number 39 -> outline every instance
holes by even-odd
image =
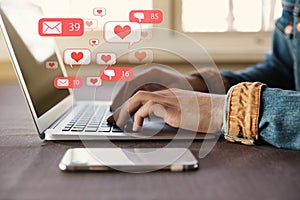
[[[80,24],[78,23],[69,23],[69,32],[71,32],[75,31],[76,32],[80,30]]]

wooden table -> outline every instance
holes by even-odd
[[[186,199],[227,199],[234,200],[261,199],[265,200],[270,199],[296,199],[300,199],[300,151],[295,151],[279,149],[266,145],[258,146],[247,146],[228,143],[221,139],[208,156],[200,160],[200,169],[196,171],[180,173],[158,172],[139,174],[134,174],[119,172],[89,173],[63,173],[58,168],[58,164],[66,149],[73,147],[83,147],[82,142],[44,142],[39,139],[24,99],[19,88],[16,84],[1,84],[0,89],[0,185],[0,199],[20,199],[24,200],[31,199],[73,199],[109,199],[113,200],[120,199],[124,200],[163,199],[181,200]],[[120,147],[162,147],[168,142],[150,141],[139,142],[130,141],[126,142],[114,142]],[[197,155],[202,141],[195,141],[190,148]],[[104,147],[110,146],[107,142],[103,142]]]

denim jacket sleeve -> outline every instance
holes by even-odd
[[[285,90],[274,88],[263,87],[259,88],[258,82],[252,83],[243,82],[230,88],[226,98],[225,109],[222,131],[227,140],[233,142],[240,142],[244,144],[253,144],[257,141],[263,140],[272,145],[281,148],[295,149],[300,150],[300,114],[299,109],[300,101],[300,93],[295,91]],[[254,89],[249,89],[252,85]]]
[[[263,140],[279,148],[297,149],[300,150],[300,114],[299,110],[300,100],[300,93],[296,91],[292,91],[266,87],[262,90],[260,106],[259,126],[259,137]]]
[[[300,1],[295,2],[291,0],[283,0],[283,13],[281,18],[277,20],[273,35],[272,52],[266,56],[264,61],[245,70],[237,73],[226,71],[221,72],[222,76],[226,79],[231,87],[227,94],[227,98],[225,106],[224,122],[222,129],[226,139],[230,141],[252,144],[256,140],[263,140],[279,148],[300,149],[300,81],[300,32],[296,27],[300,22]],[[232,94],[238,84],[246,81],[253,82],[258,81],[266,84],[268,87],[262,87],[259,93],[259,105],[258,113],[249,112],[258,107],[257,104],[249,103],[245,102],[243,98],[247,93],[248,87],[245,87],[241,94],[235,93],[232,99]],[[232,119],[239,125],[234,129],[228,127],[231,116],[228,114],[230,109],[240,111],[235,113],[243,113],[243,115],[247,115],[249,123],[255,124],[256,129],[248,134],[242,133],[246,130],[245,127],[246,120],[241,115],[237,120],[235,115]],[[290,25],[293,25],[293,32],[289,34],[285,33],[285,28]],[[239,97],[238,105],[232,106]]]
[[[235,85],[238,83],[246,81],[252,82],[257,81],[264,83],[268,85],[268,87],[285,89],[288,90],[295,90],[296,86],[295,81],[298,77],[297,76],[298,67],[295,67],[295,63],[300,59],[296,54],[295,51],[299,45],[297,41],[299,40],[298,36],[298,32],[295,27],[296,27],[299,19],[298,17],[298,12],[296,8],[299,5],[295,5],[295,0],[282,0],[283,9],[282,16],[276,21],[275,26],[272,37],[272,53],[267,54],[263,62],[256,65],[250,67],[243,71],[236,73],[225,71],[221,72],[224,78],[226,78],[230,85],[231,86]],[[285,31],[287,27],[292,25],[292,21],[294,21],[294,26],[293,31],[295,32],[288,33]]]
[[[238,83],[247,81],[251,82],[258,81],[264,83],[268,85],[268,87],[285,89],[290,90],[294,90],[295,88],[293,70],[293,60],[290,50],[289,52],[290,46],[288,42],[283,34],[279,29],[275,29],[273,33],[273,45],[272,52],[266,55],[265,60],[261,63],[251,66],[244,70],[236,73],[228,71],[222,71],[221,73],[224,78],[228,81],[230,86],[236,85]]]
[[[222,76],[229,82],[230,87],[239,83],[247,81],[250,82],[258,81],[264,83],[268,85],[268,87],[285,89],[290,90],[294,90],[295,86],[293,80],[293,67],[280,67],[284,65],[275,57],[274,52],[266,55],[264,62],[251,66],[244,70],[239,72],[233,72],[225,70],[221,72]]]

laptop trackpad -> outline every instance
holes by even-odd
[[[194,139],[192,138],[199,139],[212,139],[216,137],[212,134],[194,133],[196,132],[175,128],[170,126],[166,124],[163,120],[163,119],[156,117],[154,117],[150,119],[152,120],[146,119],[145,118],[142,129],[138,132],[134,132],[130,131],[131,129],[132,124],[129,125],[128,132],[126,131],[131,136],[138,138],[145,138],[145,139],[149,138],[158,137],[162,138],[166,137],[170,139],[175,138],[175,137],[179,138]]]

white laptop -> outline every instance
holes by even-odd
[[[109,110],[111,102],[107,101],[86,102],[74,102],[74,95],[70,89],[56,89],[53,84],[55,77],[66,77],[67,75],[64,65],[56,48],[55,40],[47,37],[35,37],[37,30],[36,17],[42,17],[42,13],[40,8],[31,4],[22,4],[20,0],[18,4],[0,3],[0,25],[4,37],[22,90],[31,112],[34,121],[41,139],[50,140],[104,140],[108,139],[112,140],[161,139],[200,139],[213,139],[214,135],[196,134],[182,130],[180,135],[176,134],[178,130],[165,125],[162,120],[155,120],[150,122],[146,122],[142,131],[138,133],[133,133],[110,126],[106,121],[107,117],[111,114]],[[45,66],[48,60],[54,61],[58,63],[58,69],[54,70],[50,73]]]

